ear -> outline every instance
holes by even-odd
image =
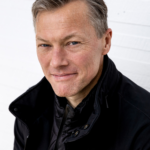
[[[106,55],[108,53],[111,47],[112,31],[110,28],[105,32],[105,34],[103,36],[103,44],[104,42],[103,49],[103,53],[101,54]]]

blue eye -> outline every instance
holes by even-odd
[[[40,45],[43,47],[49,47],[49,45],[45,44]]]
[[[70,45],[74,45],[79,44],[79,42],[70,42]]]

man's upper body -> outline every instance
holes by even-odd
[[[150,94],[146,91],[121,74],[116,68],[113,62],[105,55],[104,71],[100,79],[97,84],[89,94],[74,110],[75,116],[74,114],[67,117],[64,128],[61,135],[62,141],[59,143],[64,145],[57,150],[77,150],[75,149],[97,150],[101,149],[110,150],[149,150],[150,148]],[[68,104],[64,98],[57,97],[48,81],[44,77],[38,84],[31,88],[25,93],[10,105],[10,111],[17,117],[15,125],[15,137],[14,150],[37,150],[55,150],[57,145],[58,135],[66,106],[70,107],[70,112],[72,112],[72,107]]]
[[[112,30],[107,27],[107,8],[103,0],[69,0],[36,0],[32,9],[36,36],[37,50],[37,55],[45,76],[39,83],[31,88],[11,104],[9,110],[16,116],[15,127],[15,137],[14,150],[74,150],[79,149],[96,150],[100,149],[113,150],[150,150],[150,94],[145,90],[140,87],[121,74],[116,68],[114,64],[107,55],[110,49],[111,45]]]

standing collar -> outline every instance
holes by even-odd
[[[58,107],[60,108],[58,109],[65,109],[66,105],[68,104],[71,109],[74,110],[75,113],[79,114],[83,111],[82,110],[87,104],[90,100],[92,96],[93,97],[95,94],[95,93],[97,85],[94,86],[94,87],[87,96],[83,99],[81,103],[78,104],[76,108],[73,109],[72,106],[69,105],[67,99],[64,97],[57,97],[59,96],[55,95],[55,102],[57,106]]]

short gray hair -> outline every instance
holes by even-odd
[[[90,18],[89,18],[93,27],[95,28],[96,33],[99,38],[101,38],[105,32],[106,32],[108,28],[107,19],[107,11],[108,13],[107,7],[104,1],[102,0],[83,0],[81,1],[85,1],[89,9],[88,12],[89,10],[88,14]],[[33,4],[32,9],[33,21],[34,27],[35,27],[37,16],[39,12],[46,11],[52,11],[50,10],[55,9],[65,5],[66,4],[72,1],[76,1],[74,0],[36,0]]]

